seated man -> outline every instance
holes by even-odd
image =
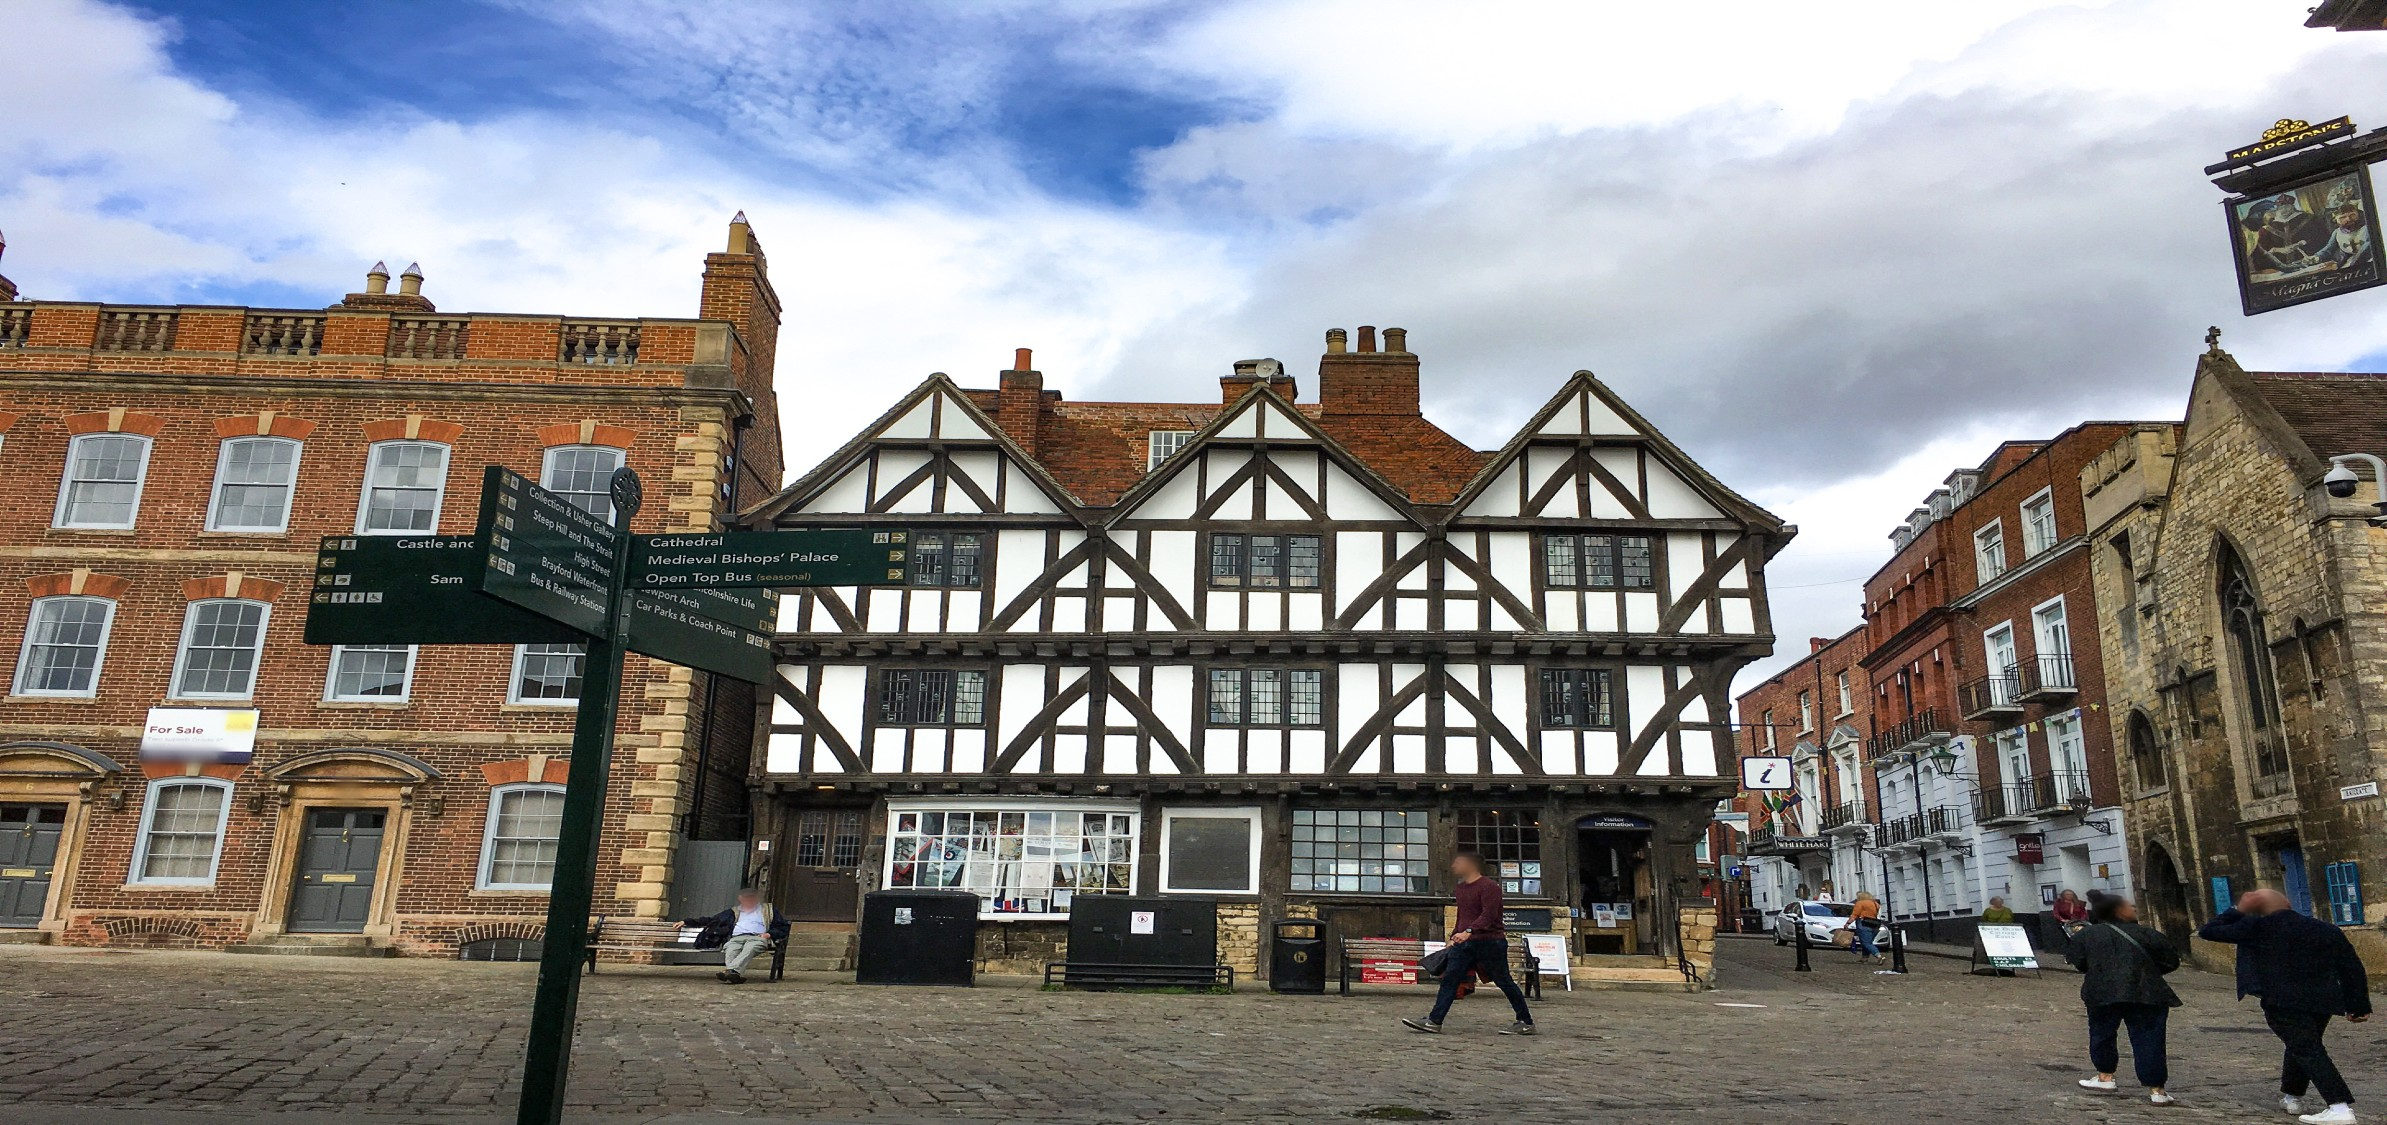
[[[749,887],[738,891],[735,906],[710,917],[685,920],[684,925],[703,928],[695,945],[699,950],[718,948],[723,951],[725,969],[715,976],[725,984],[744,984],[743,968],[775,942],[784,941],[790,932],[790,924],[776,909],[763,904],[758,889]]]

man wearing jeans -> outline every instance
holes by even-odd
[[[2264,888],[2248,892],[2233,909],[2224,911],[2198,932],[2205,940],[2237,945],[2238,994],[2259,996],[2267,1024],[2283,1044],[2281,1106],[2309,1125],[2349,1125],[2355,1121],[2351,1092],[2326,1049],[2323,1036],[2332,1016],[2343,1014],[2353,1022],[2367,1021],[2372,1011],[2365,968],[2347,938],[2333,924],[2298,913],[2280,890]],[[2317,1086],[2320,1107],[2304,1101],[2304,1093]]]
[[[1471,974],[1481,975],[1499,987],[1511,1004],[1517,1019],[1500,1034],[1533,1035],[1536,1030],[1523,993],[1510,974],[1503,918],[1502,890],[1498,881],[1484,876],[1482,857],[1467,850],[1454,855],[1451,868],[1458,881],[1455,893],[1457,907],[1455,927],[1448,946],[1449,956],[1441,974],[1438,998],[1431,1013],[1426,1019],[1404,1018],[1401,1023],[1413,1030],[1437,1034],[1460,989]]]
[[[762,903],[757,888],[744,888],[737,893],[735,906],[708,918],[688,919],[684,925],[703,927],[695,946],[699,949],[721,948],[726,969],[715,976],[725,984],[744,984],[743,970],[752,959],[769,948],[773,942],[785,940],[791,928],[790,923],[774,909]]]

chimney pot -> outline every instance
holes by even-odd
[[[1357,351],[1361,353],[1373,353],[1377,351],[1376,330],[1374,326],[1363,326],[1358,327],[1358,336]]]
[[[1033,370],[1032,357],[1032,349],[1023,347],[1015,349],[1015,362],[1012,369],[1020,371]]]
[[[1385,328],[1383,332],[1384,350],[1391,353],[1407,353],[1406,340],[1406,330],[1401,328]]]
[[[390,275],[384,262],[378,261],[367,272],[365,293],[376,295],[386,294]]]
[[[726,252],[732,254],[747,254],[754,253],[754,242],[750,224],[744,212],[740,210],[733,217],[730,223]]]
[[[1326,331],[1326,351],[1330,354],[1340,354],[1347,351],[1347,334],[1345,330],[1340,328],[1331,328]]]
[[[423,276],[418,263],[411,263],[399,277],[401,295],[412,296],[419,295],[423,280]]]

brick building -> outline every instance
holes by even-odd
[[[1,654],[9,684],[0,726],[0,940],[452,954],[467,943],[538,936],[578,689],[578,651],[568,645],[311,648],[302,641],[320,536],[468,534],[475,520],[482,465],[506,464],[610,517],[604,478],[625,463],[649,482],[637,531],[710,530],[781,480],[771,355],[780,316],[760,249],[740,215],[724,252],[707,256],[696,318],[631,320],[436,311],[410,267],[395,293],[377,264],[363,291],[321,310],[6,301],[0,312],[0,628],[22,635]],[[631,656],[600,864],[600,911],[662,915],[683,838],[744,833],[744,774],[755,705],[750,688]],[[254,757],[164,758],[163,725],[254,733]]]
[[[2136,426],[2091,421],[2047,440],[2004,443],[1980,464],[1953,472],[1891,535],[1895,553],[1865,584],[1865,626],[1819,647],[1809,659],[1742,696],[1743,753],[1764,753],[1765,731],[1796,727],[1802,736],[1824,718],[1801,716],[1807,700],[1838,706],[1838,677],[1846,670],[1860,696],[1847,729],[1829,728],[1815,743],[1778,741],[1774,750],[1798,759],[1802,798],[1772,832],[1752,835],[1752,854],[1779,854],[1753,888],[1770,910],[1799,882],[1819,891],[1827,879],[1839,897],[1873,889],[1922,937],[1963,941],[1990,897],[2001,897],[2029,923],[2058,890],[2123,889],[2129,885],[2130,857],[2119,833],[2121,794],[2107,709],[2090,566],[2088,524],[2075,478],[2084,466]]]
[[[2387,740],[2387,713],[2374,700],[2387,669],[2387,532],[2369,522],[2378,493],[2367,469],[2355,498],[2332,499],[2319,484],[2334,455],[2387,452],[2387,374],[2246,372],[2216,344],[2200,358],[2183,426],[2136,429],[2118,436],[2078,477],[2097,544],[2091,554],[2107,611],[2098,617],[2115,730],[2121,732],[2130,847],[2149,914],[2175,935],[2253,885],[2281,886],[2307,912],[2343,925],[2377,978],[2387,974],[2386,906],[2379,883],[2387,864],[2378,787]],[[2195,954],[2208,965],[2227,966],[2229,951],[2196,943]]]
[[[1868,878],[1864,831],[1879,803],[1862,754],[1871,729],[1871,694],[1861,662],[1869,647],[1861,626],[1835,638],[1811,638],[1809,655],[1740,696],[1735,705],[1745,754],[1791,757],[1795,790],[1778,796],[1794,799],[1776,813],[1754,794],[1743,794],[1740,809],[1749,815],[1750,904],[1770,916],[1804,887],[1811,893],[1829,892],[1844,900],[1858,889],[1878,889],[1878,878]]]

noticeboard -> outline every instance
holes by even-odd
[[[736,532],[634,536],[627,586],[646,589],[755,588],[782,586],[898,585],[908,582],[908,532],[899,529]]]
[[[321,541],[304,630],[304,642],[319,645],[478,644],[567,643],[586,639],[573,628],[479,593],[480,555],[476,536],[328,536]]]
[[[485,472],[477,534],[483,537],[484,568],[476,587],[483,593],[593,635],[603,632],[617,531],[601,519],[505,467],[492,465]]]
[[[2040,969],[2027,930],[2020,925],[1998,924],[1984,924],[1977,927],[1977,940],[1980,956],[1991,966],[1998,969]]]

